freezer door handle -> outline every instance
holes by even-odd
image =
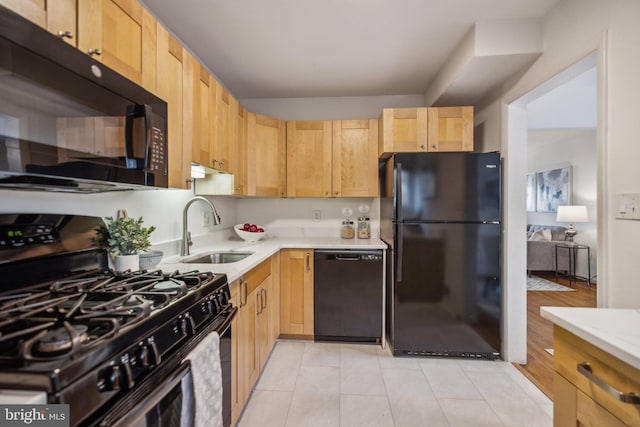
[[[396,166],[396,174],[395,178],[396,182],[396,217],[398,222],[403,222],[402,194],[402,165],[399,161]]]
[[[396,282],[402,282],[403,258],[403,225],[396,225],[397,229],[397,233],[396,234],[397,238],[396,263]]]

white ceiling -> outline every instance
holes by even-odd
[[[559,0],[282,0],[142,0],[149,10],[197,56],[228,88],[239,99],[254,98],[329,97],[423,94],[461,41],[477,22],[486,21],[539,18],[546,14]]]

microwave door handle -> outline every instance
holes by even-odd
[[[147,105],[129,105],[127,108],[125,128],[126,167],[130,169],[143,169],[145,170],[149,168],[149,140],[151,133],[151,107]],[[134,138],[134,119],[144,118],[145,133],[143,140],[139,141]],[[135,157],[135,150],[141,143],[145,158],[141,159]]]

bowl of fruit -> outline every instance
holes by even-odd
[[[250,242],[256,242],[266,237],[266,233],[263,227],[255,224],[246,223],[244,224],[238,224],[233,227],[237,235],[244,240]]]

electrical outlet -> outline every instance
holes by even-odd
[[[203,212],[202,221],[202,226],[205,227],[210,225],[212,221],[211,220],[211,212],[207,211],[205,211]]]
[[[321,211],[319,210],[313,210],[312,213],[312,221],[315,222],[320,222],[321,220]]]

